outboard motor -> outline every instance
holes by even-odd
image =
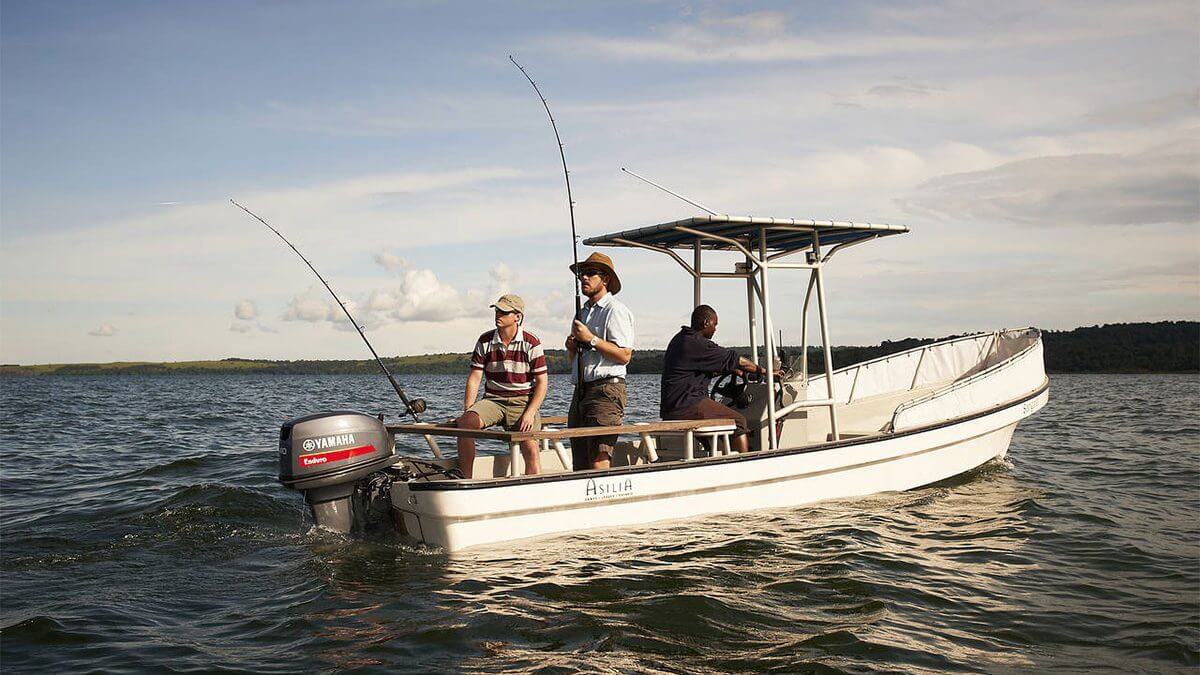
[[[394,445],[382,421],[375,417],[355,411],[336,411],[313,414],[286,422],[281,428],[279,445],[280,463],[279,481],[285,486],[303,492],[317,524],[340,533],[350,533],[355,521],[352,496],[359,481],[391,465],[394,461]]]

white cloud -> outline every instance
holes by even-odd
[[[1194,4],[1017,3],[1001,5],[949,3],[878,7],[848,6],[807,18],[791,10],[723,16],[706,9],[651,29],[547,38],[558,61],[535,67],[564,131],[581,237],[689,216],[694,209],[618,173],[624,165],[719,210],[740,213],[907,223],[913,233],[878,245],[891,273],[873,277],[855,249],[831,268],[838,307],[835,342],[932,334],[959,315],[981,323],[1096,322],[1195,315],[1196,261],[1196,148],[1180,141],[1196,134]],[[487,304],[503,290],[522,294],[542,338],[557,346],[572,310],[567,224],[557,152],[537,101],[514,70],[484,46],[454,63],[465,70],[435,86],[365,79],[338,89],[337,102],[300,90],[248,126],[271,125],[271,139],[291,143],[286,165],[264,185],[257,174],[235,170],[216,183],[193,177],[146,193],[127,189],[143,212],[108,223],[76,217],[54,205],[6,217],[0,260],[4,360],[183,359],[255,354],[271,358],[357,358],[362,351],[339,307],[276,236],[216,196],[235,186],[240,200],[281,230],[327,278],[384,351],[407,353],[432,345],[451,350],[486,327]],[[685,320],[691,281],[665,258],[641,251],[607,251],[617,257],[643,346],[658,346]],[[969,280],[997,282],[1021,260],[1050,252],[1055,285],[1041,294],[1009,283],[988,291],[984,307]],[[1161,222],[1132,248],[1125,227],[1089,228],[1085,247],[1077,229],[1009,225],[1109,222]],[[1130,274],[1121,296],[1089,270],[1137,267],[1154,259],[1177,273]],[[745,291],[714,281],[712,295],[723,316],[742,316]],[[122,318],[121,340],[91,340],[47,307],[86,326]],[[368,142],[361,166],[408,166],[410,171],[352,174],[345,167]],[[228,298],[255,297],[255,316],[230,320]],[[287,316],[286,339],[272,339],[263,318]],[[1071,307],[1096,288],[1110,294],[1085,309]],[[895,289],[896,309],[879,307],[878,288]],[[248,149],[261,158],[280,147],[251,139]],[[313,147],[334,157],[325,165],[305,141],[324,133]],[[245,108],[217,124],[247,122]],[[946,268],[946,260],[970,260],[973,266]],[[163,199],[181,199],[169,208],[152,206]]]
[[[229,329],[233,333],[246,334],[262,333],[271,334],[278,334],[278,329],[258,321],[239,321],[232,322]]]
[[[400,298],[396,295],[396,291],[388,289],[374,289],[369,292],[368,298],[365,304],[366,309],[371,312],[378,312],[391,310],[399,304]]]
[[[407,261],[403,258],[397,255],[387,251],[381,251],[374,254],[374,261],[390,272],[397,272],[402,268],[407,265]]]
[[[235,307],[234,311],[235,319],[231,324],[229,330],[232,332],[241,334],[264,333],[273,334],[278,332],[278,330],[260,321],[255,320],[258,316],[257,304],[249,299],[242,299]]]
[[[365,329],[374,329],[392,322],[421,322],[444,323],[482,313],[481,294],[473,292],[463,293],[453,286],[442,282],[432,270],[415,268],[399,257],[388,254],[375,255],[376,260],[388,267],[398,278],[397,282],[381,288],[373,288],[360,295],[366,299],[360,303],[351,298],[343,298],[347,309]],[[313,285],[306,292],[290,299],[282,318],[286,321],[299,321],[313,323],[331,322],[341,328],[352,329],[340,308],[323,287]]]
[[[283,321],[301,321],[313,323],[333,321],[343,316],[335,302],[330,299],[325,289],[317,286],[310,286],[306,292],[289,300],[287,307],[282,317]]]
[[[1069,225],[1138,225],[1172,223],[1197,223],[1200,217],[1200,144],[1184,142],[1129,155],[1095,153],[1031,158],[1005,163],[987,170],[941,176],[923,184],[901,202],[909,212],[935,217],[999,224],[1009,223],[1050,226]]]
[[[901,78],[893,82],[873,86],[867,90],[866,95],[883,98],[914,99],[923,99],[945,91],[945,88],[905,78]]]
[[[1183,119],[1194,119],[1200,109],[1200,88],[1189,91],[1176,93],[1148,100],[1143,100],[1107,106],[1088,116],[1087,121],[1102,124],[1142,127],[1152,124],[1168,122]]]
[[[104,324],[93,330],[88,332],[88,336],[99,337],[110,337],[116,334],[116,329],[110,324]]]
[[[760,12],[726,17],[704,16],[693,22],[659,26],[650,36],[642,38],[606,37],[583,34],[562,35],[546,39],[546,44],[551,48],[577,57],[581,55],[618,60],[647,60],[695,63],[757,63],[820,60],[846,56],[866,57],[897,53],[943,51],[964,48],[970,44],[969,38],[961,36],[892,35],[883,37],[866,33],[818,34],[808,38],[789,33],[790,17],[779,12]]]
[[[1100,40],[1158,32],[1191,33],[1195,20],[1194,8],[1187,3],[1163,2],[1134,7],[1124,3],[1066,3],[1012,2],[994,6],[948,3],[910,8],[879,8],[858,19],[854,30],[811,30],[803,12],[754,12],[738,15],[704,13],[688,21],[657,25],[645,37],[605,36],[583,33],[561,34],[545,38],[544,43],[550,50],[572,58],[598,58],[622,61],[652,61],[705,64],[809,62],[836,59],[865,59],[982,51]]]
[[[519,281],[519,276],[504,263],[501,262],[494,265],[489,271],[489,276],[492,282],[489,288],[488,297],[491,298],[512,292],[515,285]]]
[[[392,306],[384,308],[389,317],[401,321],[423,321],[442,322],[479,313],[468,306],[463,295],[456,289],[439,281],[433,270],[405,268],[401,273],[401,284],[394,290]]]
[[[257,315],[257,308],[255,303],[251,300],[247,299],[243,299],[235,306],[234,313],[236,319],[241,320],[253,320]]]

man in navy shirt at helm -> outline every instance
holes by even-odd
[[[661,381],[660,415],[665,420],[733,419],[736,427],[731,448],[740,453],[748,452],[748,428],[745,415],[708,397],[708,383],[713,376],[735,372],[765,374],[765,369],[738,354],[735,350],[721,347],[711,340],[718,326],[718,315],[709,305],[698,305],[692,313],[690,326],[683,326],[670,342],[666,350]]]

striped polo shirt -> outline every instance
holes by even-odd
[[[497,397],[527,397],[531,394],[534,376],[548,371],[541,341],[532,334],[518,327],[516,335],[508,345],[503,344],[496,329],[486,332],[479,337],[471,359],[471,368],[483,370],[486,378],[485,395]]]

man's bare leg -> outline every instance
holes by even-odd
[[[521,441],[521,447],[525,465],[525,475],[535,475],[541,473],[540,460],[540,453],[539,442],[532,440]]]
[[[735,452],[740,453],[749,453],[748,434],[741,434],[732,437],[732,447]]]
[[[465,478],[473,478],[473,465],[476,453],[475,438],[459,437],[457,441],[457,448],[459,468]],[[481,420],[476,412],[466,412],[456,420],[456,427],[462,429],[472,429],[477,430],[482,428]]]
[[[610,468],[612,449],[608,444],[597,444],[597,451],[592,463],[592,469],[605,469]]]

